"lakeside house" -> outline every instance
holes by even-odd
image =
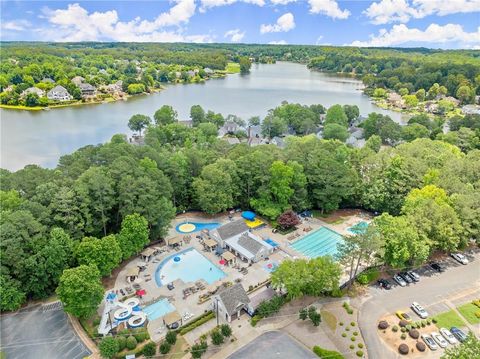
[[[236,318],[240,318],[241,311],[243,310],[247,311],[250,300],[246,292],[241,283],[238,283],[223,289],[215,295],[212,302],[213,304],[213,310],[218,316],[218,318],[224,320],[229,323]]]
[[[395,92],[390,92],[388,95],[387,99],[388,103],[396,107],[400,108],[404,108],[405,106],[405,102],[401,95]]]
[[[282,148],[282,149],[286,147],[286,144],[283,138],[276,136],[271,139],[270,143],[275,145],[280,148]]]
[[[57,85],[47,93],[47,97],[49,100],[58,101],[68,101],[72,99],[72,97],[69,93],[63,86],[59,85]]]
[[[41,97],[45,96],[45,91],[40,89],[36,87],[32,87],[28,88],[21,93],[21,96],[22,98],[28,95],[29,94],[35,94],[39,97]]]
[[[76,77],[72,78],[71,82],[78,86],[81,84],[85,81],[85,78],[84,78],[80,76],[74,76]]]
[[[461,108],[463,114],[468,115],[476,115],[474,114],[480,115],[480,105],[466,105]]]
[[[236,122],[230,121],[226,121],[222,127],[220,127],[219,132],[219,137],[222,137],[226,135],[227,134],[233,134],[238,131],[239,127]]]
[[[80,89],[82,97],[86,97],[93,96],[96,94],[96,88],[90,84],[88,83],[80,83],[78,86]]]
[[[56,82],[52,79],[47,77],[45,78],[44,78],[40,81],[43,83],[54,83]]]

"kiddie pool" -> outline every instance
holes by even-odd
[[[199,222],[185,222],[178,224],[176,227],[176,231],[183,234],[192,233],[200,231],[204,229],[212,230],[213,229],[217,228],[222,224],[215,222],[205,222],[207,223]]]

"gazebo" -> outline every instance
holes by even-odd
[[[130,267],[132,268],[128,268],[126,274],[125,272],[126,280],[126,281],[130,283],[134,281],[138,278],[139,270],[139,268],[137,267]]]
[[[229,251],[225,251],[222,255],[222,259],[224,259],[228,265],[234,264],[236,261],[236,256],[232,253]]]
[[[182,322],[182,318],[178,312],[174,311],[169,313],[164,316],[163,321],[167,328],[170,329],[176,329],[183,324]]]
[[[155,249],[151,248],[148,248],[141,252],[141,257],[145,262],[149,262],[152,257],[153,257],[155,253]]]
[[[205,239],[203,243],[204,247],[208,249],[209,251],[213,251],[217,245],[217,242],[215,240],[209,239]]]
[[[179,237],[175,237],[168,239],[168,241],[167,241],[169,246],[173,247],[181,245],[182,241],[183,240]]]

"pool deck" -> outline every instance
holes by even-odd
[[[227,266],[218,265],[220,258],[211,252],[206,252],[196,237],[197,233],[192,233],[190,243],[181,245],[179,251],[189,248],[193,247],[213,263],[217,265],[226,273],[226,277],[210,285],[203,280],[202,281],[207,289],[199,291],[183,299],[183,289],[194,285],[194,283],[185,283],[179,279],[173,281],[175,289],[169,290],[166,286],[158,287],[155,280],[155,272],[160,262],[178,251],[171,248],[158,255],[148,263],[145,271],[141,272],[139,276],[143,281],[141,288],[146,290],[146,294],[139,303],[144,306],[166,297],[182,317],[187,312],[194,315],[189,321],[211,309],[212,303],[211,299],[199,304],[199,296],[207,292],[208,287],[220,285],[225,282],[234,282],[239,279],[246,290],[250,287],[261,283],[268,279],[271,275],[263,268],[267,262],[261,261],[248,267],[248,274],[244,275],[234,268]],[[293,240],[289,239],[293,234],[284,235],[272,232],[272,228],[268,226],[252,231],[257,235],[264,239],[270,238],[279,244],[279,248],[269,258],[279,263],[286,259],[305,258],[305,256],[291,248],[289,244],[309,233],[324,226],[344,235],[352,234],[347,229],[356,223],[367,220],[365,216],[353,216],[337,224],[328,224],[320,219],[310,218],[298,226],[296,232],[300,235]],[[166,241],[175,237],[182,237],[186,234],[181,234],[176,231],[175,227],[186,220],[194,222],[218,222],[224,224],[230,221],[227,215],[213,217],[202,214],[189,213],[177,216],[171,225]],[[126,282],[125,275],[130,268],[135,268],[139,264],[144,262],[141,258],[135,258],[118,273],[113,290],[132,286]],[[148,323],[148,329],[153,341],[158,341],[163,338],[166,333],[166,329],[163,324],[163,316]],[[244,267],[248,265],[237,258],[237,263]],[[236,213],[233,217],[234,221],[240,218],[240,213]],[[344,273],[341,282],[348,279],[348,274]],[[311,227],[311,231],[304,230]]]

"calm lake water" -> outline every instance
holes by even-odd
[[[249,75],[230,75],[223,79],[210,80],[203,84],[173,85],[160,93],[132,98],[131,100],[112,103],[54,109],[47,111],[30,111],[0,110],[1,148],[1,167],[11,170],[18,170],[28,164],[38,164],[45,167],[55,167],[60,156],[71,152],[85,145],[102,143],[109,140],[115,133],[130,133],[126,123],[133,114],[139,113],[153,116],[154,112],[164,104],[172,105],[177,111],[180,119],[188,119],[191,106],[196,104],[224,115],[234,114],[246,119],[254,115],[265,116],[268,110],[277,106],[284,100],[308,105],[313,104],[321,104],[327,107],[336,104],[356,104],[364,115],[374,111],[388,114],[398,122],[402,121],[400,113],[380,109],[370,102],[369,98],[361,93],[362,83],[354,79],[329,75],[308,70],[305,65],[283,62],[272,65],[254,64]]]

